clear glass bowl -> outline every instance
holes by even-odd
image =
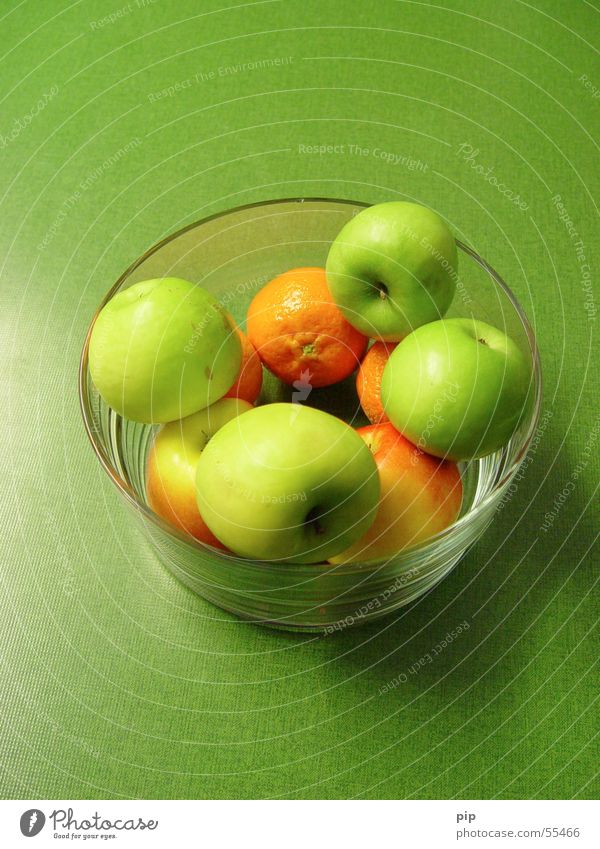
[[[198,283],[212,292],[242,325],[251,299],[261,286],[282,271],[299,266],[324,266],[330,244],[346,221],[366,206],[355,202],[321,199],[288,199],[249,205],[209,217],[166,238],[137,260],[121,277],[102,300],[88,330],[81,358],[79,388],[83,420],[95,453],[130,508],[143,525],[163,564],[195,592],[222,608],[248,620],[292,630],[332,631],[380,617],[417,598],[448,574],[468,548],[484,532],[524,458],[538,420],[541,400],[541,376],[539,358],[532,329],[513,294],[495,271],[471,249],[459,243],[459,286],[449,316],[474,316],[496,326],[512,337],[532,362],[532,382],[527,411],[518,430],[504,450],[461,466],[464,494],[461,515],[453,525],[426,542],[410,548],[391,559],[334,566],[328,564],[298,565],[244,560],[209,547],[178,531],[151,511],[145,497],[146,458],[155,428],[124,419],[104,404],[91,381],[88,364],[89,338],[96,316],[108,300],[119,291],[143,279],[174,275]],[[324,390],[315,390],[306,402],[324,406],[357,426],[364,424],[352,378],[323,396]],[[266,400],[289,400],[280,386],[267,380]]]

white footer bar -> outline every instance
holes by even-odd
[[[257,801],[67,801],[0,801],[0,847],[91,845],[166,847],[170,849],[236,847],[247,849],[324,849],[329,846],[347,849],[371,849],[379,845],[389,849],[430,846],[440,849],[452,846],[479,847],[538,846],[586,849],[600,846],[600,813],[597,802],[586,801]]]

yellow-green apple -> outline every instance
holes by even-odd
[[[92,379],[100,394],[109,406],[127,418],[146,423],[161,423],[182,418],[210,405],[224,395],[235,381],[241,362],[241,344],[230,317],[212,295],[200,287],[179,278],[160,278],[138,282],[111,298],[96,318],[90,339],[89,362]]]
[[[146,490],[148,504],[156,513],[175,526],[203,542],[221,548],[225,547],[211,532],[200,515],[196,501],[196,468],[202,452],[213,435],[229,421],[252,408],[248,402],[238,399],[224,398],[209,407],[180,420],[168,423],[161,428],[155,437],[149,453],[147,465]]]
[[[320,562],[345,549],[363,535],[375,518],[380,490],[376,464],[366,444],[348,424],[325,412],[297,404],[277,403],[257,407],[222,427],[204,449],[197,466],[197,501],[200,512],[208,527],[225,546],[243,557],[301,563]]]
[[[425,540],[452,524],[459,515],[462,499],[462,486],[459,470],[453,462],[433,457],[419,450],[396,430],[390,422],[362,427],[357,431],[373,453],[378,468],[381,487],[380,503],[375,521],[362,537],[344,552],[328,559],[333,563],[371,560],[391,557],[405,548]]]
[[[419,204],[404,202],[387,202],[366,208],[344,226],[332,244],[326,263],[327,280],[333,298],[348,321],[364,334],[386,341],[398,341],[420,325],[441,318],[451,304],[456,287],[457,251],[455,240],[444,220],[432,210]]]
[[[515,342],[498,329],[477,319],[443,319],[424,325],[401,341],[391,355],[383,373],[381,395],[384,410],[395,427],[417,446],[434,455],[455,460],[466,460],[484,456],[501,448],[510,438],[518,426],[526,407],[531,376],[530,364]]]

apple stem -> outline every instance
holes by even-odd
[[[310,510],[305,519],[305,524],[311,527],[316,535],[320,535],[324,533],[324,529],[320,521],[320,512],[316,507]]]
[[[384,283],[380,282],[376,283],[376,287],[379,291],[379,296],[381,300],[385,300],[388,296],[388,291],[387,287]]]

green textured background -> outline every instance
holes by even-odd
[[[600,183],[598,150],[600,9],[597,0],[440,0],[436,3],[400,1],[267,0],[263,2],[32,2],[0,6],[0,254],[2,437],[0,692],[0,795],[19,798],[204,797],[566,797],[587,798],[598,794],[597,717],[597,531],[600,434],[596,305],[581,284],[587,263],[594,278],[600,263],[596,204]],[[204,215],[260,199],[302,195],[336,196],[376,201],[402,197],[437,206],[461,239],[471,243],[505,276],[523,303],[538,334],[545,372],[544,425],[519,486],[490,530],[439,588],[390,620],[326,638],[280,634],[239,622],[192,595],[163,570],[138,533],[91,452],[80,419],[75,376],[85,329],[98,300],[124,268],[157,239]],[[449,630],[466,620],[471,626],[431,663],[419,663]],[[520,209],[476,171],[492,172],[524,202]],[[376,149],[420,162],[415,170],[377,158]],[[570,235],[551,197],[560,194],[578,236]],[[344,146],[324,156],[301,152],[309,143]],[[403,673],[407,682],[381,695],[380,687]],[[153,98],[161,89],[188,80],[173,96]],[[262,61],[263,66],[225,73],[226,66]],[[102,26],[99,19],[121,8],[121,17]],[[574,243],[581,237],[586,261],[580,264]],[[549,510],[556,512],[548,531],[540,528]],[[31,112],[44,92],[48,103],[35,115]],[[461,144],[479,151],[469,161]]]

